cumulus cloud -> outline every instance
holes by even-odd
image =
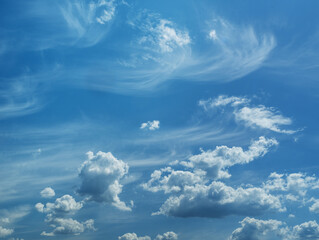
[[[317,178],[313,176],[307,176],[306,174],[302,173],[280,174],[279,174],[275,172],[270,174],[269,179],[264,184],[264,189],[265,189],[270,192],[271,191],[284,192],[289,193],[286,197],[291,200],[298,200],[299,197],[305,197],[306,194],[309,190],[318,188],[319,184],[319,182]]]
[[[258,240],[262,238],[262,236],[263,236],[270,232],[278,235],[283,224],[281,221],[273,220],[260,220],[252,218],[247,217],[240,222],[241,226],[242,227],[235,229],[229,238],[229,240]]]
[[[106,153],[99,151],[95,156],[93,152],[87,152],[88,159],[82,165],[80,171],[79,176],[82,182],[78,192],[80,195],[87,196],[86,200],[91,201],[102,202],[111,204],[121,210],[129,211],[132,209],[125,204],[125,203],[121,201],[118,195],[122,192],[122,186],[119,181],[128,173],[129,168],[128,164],[114,157],[110,152]]]
[[[0,237],[3,238],[8,236],[12,234],[14,231],[13,229],[3,228],[5,227],[0,226]]]
[[[180,217],[201,217],[220,218],[229,215],[247,215],[251,216],[255,215],[259,215],[266,211],[272,210],[281,211],[285,211],[281,204],[280,199],[267,193],[264,189],[255,187],[245,188],[233,188],[221,182],[214,181],[209,185],[199,185],[185,187],[185,191],[178,196],[170,196],[155,214],[156,215],[162,214],[166,215]]]
[[[53,231],[48,233],[44,231],[40,234],[43,236],[50,236],[70,234],[73,235],[78,235],[84,232],[86,229],[95,230],[93,226],[94,222],[95,221],[91,219],[86,221],[82,223],[78,222],[78,221],[71,218],[55,218],[49,223],[55,227]]]
[[[180,217],[207,217],[218,218],[230,215],[257,215],[269,210],[278,211],[285,211],[285,207],[282,206],[280,198],[273,195],[263,188],[254,187],[242,188],[244,187],[234,188],[216,180],[220,178],[231,177],[228,172],[228,168],[237,164],[246,164],[258,157],[264,156],[272,146],[279,144],[275,139],[268,139],[261,137],[257,140],[252,142],[246,151],[239,147],[233,147],[219,146],[213,151],[202,152],[201,154],[192,156],[186,161],[180,162],[180,166],[188,168],[188,170],[175,170],[170,167],[163,168],[152,173],[150,180],[142,185],[143,189],[153,192],[157,192],[162,191],[166,194],[171,195],[162,205],[156,215],[161,214]]]
[[[185,166],[206,171],[208,177],[215,179],[231,177],[227,170],[227,168],[237,164],[246,164],[252,161],[257,158],[265,155],[269,150],[273,146],[278,145],[278,142],[274,139],[268,139],[264,137],[261,137],[257,140],[252,142],[247,151],[245,151],[240,147],[234,147],[230,148],[226,146],[217,146],[215,150],[202,151],[202,153],[198,155],[194,155],[190,157],[188,162],[181,162]]]
[[[73,213],[74,213],[79,210],[84,206],[81,202],[76,202],[74,198],[69,195],[65,195],[60,198],[57,198],[54,203],[46,203],[45,207],[42,203],[36,203],[35,208],[40,212],[47,213],[50,217],[62,214]]]
[[[279,133],[292,134],[297,131],[291,130],[286,130],[281,128],[281,126],[290,125],[292,124],[292,120],[289,118],[284,116],[278,111],[272,107],[267,107],[263,105],[251,106],[251,100],[244,97],[236,97],[232,96],[230,97],[223,95],[221,95],[214,99],[203,100],[199,101],[199,105],[203,107],[207,111],[211,109],[215,109],[219,107],[224,107],[228,105],[232,107],[232,112],[237,122],[242,123],[251,128],[257,128],[267,129]]]
[[[55,191],[50,187],[46,187],[48,188],[43,189],[40,193],[43,198],[50,198],[55,196]]]
[[[50,226],[54,228],[52,232],[42,232],[41,235],[46,236],[53,236],[57,235],[64,234],[78,235],[84,232],[86,229],[95,231],[94,224],[94,220],[90,219],[84,222],[79,222],[69,217],[73,215],[83,207],[83,202],[77,202],[71,195],[65,195],[61,197],[56,199],[54,203],[46,203],[45,205],[41,203],[37,203],[35,206],[36,210],[42,213],[46,213],[46,222],[50,224]]]
[[[160,125],[160,121],[156,120],[152,120],[154,121],[149,121],[145,123],[142,123],[140,127],[140,129],[142,129],[155,130],[160,128],[159,123]]]
[[[120,240],[151,240],[151,237],[147,236],[142,237],[138,237],[136,233],[127,233],[117,238]],[[176,233],[172,232],[167,232],[162,235],[158,234],[154,240],[176,240],[178,239],[178,235]]]
[[[267,239],[271,239],[270,237],[278,237],[284,240],[314,240],[319,238],[319,226],[316,221],[309,221],[292,227],[288,227],[286,223],[272,219],[268,220],[261,220],[247,217],[240,222],[241,226],[235,230],[233,232],[229,238],[229,240],[254,240],[265,239],[265,237],[269,237]]]

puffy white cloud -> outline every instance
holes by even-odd
[[[270,179],[265,182],[263,187],[268,191],[287,192],[290,194],[286,195],[287,200],[288,199],[293,200],[298,200],[298,196],[305,197],[306,194],[308,190],[314,189],[318,188],[319,184],[319,182],[317,178],[313,176],[307,176],[306,174],[302,173],[280,174],[279,174],[275,172],[270,174],[269,178]]]
[[[155,239],[156,240],[176,240],[178,239],[178,235],[174,232],[167,232],[162,235],[157,235]]]
[[[270,232],[271,232],[278,235],[283,224],[281,221],[273,220],[260,220],[252,218],[247,217],[240,222],[241,226],[235,230],[233,232],[229,238],[229,240],[259,240],[263,236]]]
[[[151,179],[146,183],[142,185],[144,189],[153,192],[164,191],[165,193],[178,192],[184,191],[185,187],[190,186],[194,186],[195,184],[199,184],[203,182],[204,175],[202,172],[198,172],[194,173],[189,171],[176,171],[169,167],[163,168],[159,170],[155,170],[151,175]]]
[[[161,206],[159,211],[154,214],[157,215],[161,214],[179,217],[205,217],[218,218],[230,215],[258,215],[266,211],[271,210],[285,211],[281,204],[280,199],[267,193],[264,189],[255,187],[245,188],[240,187],[236,189],[226,185],[221,182],[214,181],[209,185],[202,185],[198,184],[194,186],[190,186],[184,187],[185,189],[183,193],[178,196],[172,196],[167,199],[165,203]]]
[[[313,199],[314,204],[313,202],[312,206],[309,207],[309,210],[312,212],[319,213],[319,199]]]
[[[51,221],[51,226],[52,224],[55,228],[52,232],[46,233],[48,232],[42,232],[41,235],[46,236],[53,236],[63,234],[79,235],[85,231],[85,229],[89,229],[94,230],[93,223],[94,225],[94,221],[91,219],[83,223],[81,223],[71,218],[56,218]]]
[[[50,198],[55,196],[55,192],[51,187],[47,187],[40,192],[40,193],[42,197],[46,198]]]
[[[256,127],[269,130],[280,133],[291,134],[295,133],[297,131],[281,129],[281,126],[286,125],[291,125],[293,121],[289,118],[284,116],[273,107],[267,107],[263,105],[251,106],[251,100],[244,97],[235,97],[233,96],[229,97],[224,95],[220,95],[220,96],[214,99],[202,100],[198,103],[206,110],[213,109],[219,107],[224,107],[229,105],[233,108],[232,112],[237,122],[243,122],[247,126],[252,128]]]
[[[194,155],[190,157],[188,162],[182,162],[182,164],[188,167],[199,169],[203,170],[207,172],[207,176],[214,179],[224,178],[231,177],[227,170],[227,168],[237,164],[246,164],[252,161],[256,158],[264,156],[269,150],[273,146],[278,145],[278,142],[274,139],[268,139],[264,137],[261,137],[257,140],[252,142],[247,151],[245,151],[240,147],[234,147],[230,148],[226,146],[217,146],[213,151],[209,150],[205,152],[205,151],[198,155]]]
[[[14,231],[13,229],[3,228],[5,227],[0,226],[0,237],[3,238],[8,236],[12,234]]]
[[[285,240],[314,240],[319,239],[319,226],[316,221],[309,221],[292,227],[288,227],[286,223],[272,219],[268,220],[261,220],[247,217],[240,222],[241,226],[235,230],[233,232],[229,238],[229,240],[251,240],[268,239],[272,239],[271,237],[279,238]]]
[[[152,239],[148,236],[140,237],[138,237],[136,233],[127,233],[117,238],[120,240],[150,240]]]
[[[87,152],[88,160],[83,163],[80,170],[79,176],[82,181],[80,188],[78,189],[78,193],[82,195],[87,196],[87,200],[92,201],[109,203],[122,210],[130,211],[131,209],[125,203],[121,201],[118,195],[122,192],[122,186],[119,182],[128,172],[128,164],[114,157],[110,152],[106,153],[100,151],[95,155],[91,152]]]
[[[314,240],[319,239],[319,226],[316,221],[309,221],[293,227],[292,235],[290,237],[289,234],[287,239],[300,240]]]
[[[59,215],[63,214],[74,213],[79,210],[84,206],[81,202],[76,202],[74,198],[69,195],[65,195],[60,198],[57,198],[55,202],[53,203],[46,203],[45,207],[42,203],[38,203],[34,206],[39,212],[43,212],[48,214],[49,216],[54,215]]]
[[[156,120],[152,120],[154,121],[149,121],[145,123],[142,123],[140,127],[140,129],[142,129],[155,130],[160,128],[159,123],[160,125],[160,121]]]
[[[148,236],[138,237],[136,233],[127,233],[117,238],[120,240],[151,240],[151,237]],[[176,233],[172,232],[167,232],[162,235],[158,234],[155,239],[156,240],[176,240],[178,239],[178,235]]]

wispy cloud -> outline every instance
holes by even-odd
[[[247,126],[253,128],[257,127],[263,129],[267,129],[279,133],[292,134],[298,132],[294,130],[286,130],[281,128],[281,126],[286,125],[291,125],[293,121],[289,118],[284,116],[278,111],[272,107],[267,107],[263,105],[252,106],[250,99],[243,97],[230,97],[222,95],[214,99],[203,100],[199,101],[199,106],[203,107],[207,111],[220,108],[225,108],[229,105],[233,109],[231,110],[237,122],[243,122]]]

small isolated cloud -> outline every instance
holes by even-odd
[[[216,29],[215,31],[214,29],[210,31],[209,34],[209,38],[215,40],[217,40],[217,36]]]
[[[87,201],[91,201],[102,202],[111,204],[121,210],[129,211],[132,209],[125,204],[125,203],[121,201],[118,195],[122,192],[122,186],[119,181],[128,173],[129,168],[128,164],[114,157],[110,152],[106,153],[99,151],[95,156],[93,152],[87,152],[88,159],[82,165],[80,171],[79,176],[82,182],[78,192],[80,195],[87,196]]]
[[[142,123],[140,127],[140,129],[142,129],[155,130],[160,128],[160,121],[156,120],[152,120],[154,121],[149,121],[145,123]]]
[[[313,205],[309,207],[309,210],[312,212],[319,213],[319,199],[313,199],[312,201],[315,203],[311,204]]]
[[[5,227],[0,226],[0,238],[3,238],[8,236],[12,234],[14,231],[13,229],[3,228]]]
[[[276,233],[277,231],[277,236],[280,231],[280,227],[282,227],[283,223],[279,221],[275,220],[260,220],[252,218],[247,217],[240,222],[241,226],[242,227],[238,228],[234,231],[233,232],[229,238],[229,240],[258,240],[263,238],[261,237],[265,235],[268,233]]]
[[[47,188],[43,189],[40,193],[43,198],[50,198],[55,196],[55,191],[50,187],[45,187]]]
[[[151,237],[148,236],[138,237],[136,233],[127,233],[117,238],[120,240],[151,240]],[[167,232],[162,235],[158,234],[154,240],[176,240],[178,239],[178,235],[176,233],[172,232]]]
[[[240,123],[244,123],[247,127],[254,128],[259,127],[257,128],[266,129],[279,133],[292,134],[297,131],[291,130],[282,129],[281,126],[290,125],[292,124],[292,120],[289,118],[284,116],[278,111],[272,107],[267,107],[263,105],[251,106],[251,100],[244,97],[235,97],[233,96],[229,97],[224,95],[220,95],[220,96],[214,99],[203,100],[199,101],[199,105],[207,111],[211,109],[215,109],[219,107],[225,107],[228,105],[232,107],[232,113],[236,121]]]

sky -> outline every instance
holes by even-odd
[[[11,240],[79,239],[88,240],[309,240],[319,239],[319,110],[319,20],[317,16],[319,1],[275,0],[252,1],[192,0],[27,0],[2,0],[0,11],[0,233],[0,239]]]

